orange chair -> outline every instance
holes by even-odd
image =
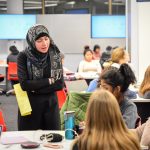
[[[0,109],[0,124],[2,127],[2,131],[6,131],[6,125],[4,120],[2,111]]]
[[[15,62],[9,62],[8,64],[8,68],[7,79],[13,83],[14,84],[18,83],[17,67],[17,63]],[[13,89],[6,92],[7,97],[8,96],[11,94],[14,94],[14,90]]]
[[[60,110],[66,100],[66,94],[64,90],[64,89],[56,92],[58,100],[59,108]]]

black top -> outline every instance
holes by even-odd
[[[46,71],[50,69],[46,68],[48,67],[44,68],[43,76],[44,78],[36,80],[29,80],[29,76],[27,66],[27,58],[24,52],[20,52],[18,56],[18,62],[17,60],[18,66],[18,73],[19,81],[23,90],[27,91],[28,93],[41,94],[50,94],[54,93],[54,92],[62,89],[64,85],[63,76],[62,77],[62,78],[58,80],[53,84],[50,85],[49,83],[49,79],[48,79],[50,76],[48,71]]]

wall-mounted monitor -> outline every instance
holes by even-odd
[[[125,38],[126,36],[126,17],[123,15],[113,15],[105,16],[101,16],[95,15],[97,16],[92,16],[91,19],[91,37],[94,38]]]
[[[36,15],[19,15],[13,14],[7,15],[8,14],[4,15],[0,15],[0,39],[13,39],[11,40],[18,39],[25,39],[26,37],[27,32],[30,27],[35,24],[36,24]]]
[[[150,0],[137,0],[137,2],[150,2]]]
[[[89,9],[84,8],[82,9],[67,9],[65,10],[65,14],[89,14]]]

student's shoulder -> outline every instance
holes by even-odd
[[[135,103],[130,99],[125,99],[124,101],[126,106],[127,106],[130,107],[128,106],[132,107],[136,107]]]
[[[150,99],[150,90],[149,90],[147,91],[146,91],[143,97],[143,98],[148,99]]]
[[[21,63],[26,63],[27,59],[27,57],[24,51],[20,51],[22,52],[19,52],[17,59],[17,62],[19,63],[23,62]]]
[[[26,56],[25,51],[21,51],[20,53],[19,51],[18,58],[25,58]]]

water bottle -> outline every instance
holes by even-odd
[[[75,111],[65,111],[64,113],[65,127],[65,138],[68,139],[74,139],[74,133],[73,129],[75,125],[74,121],[74,117]]]

